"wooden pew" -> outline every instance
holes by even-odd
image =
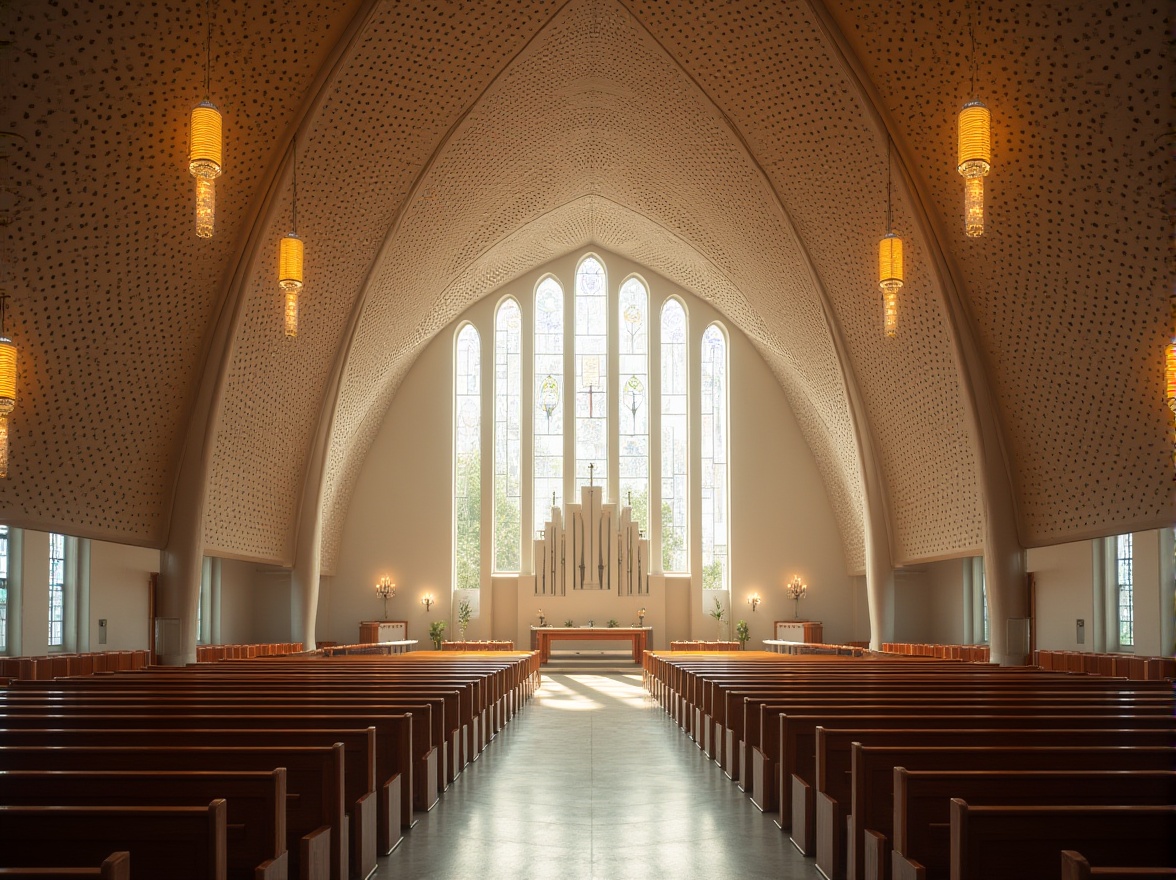
[[[894,839],[893,880],[930,880],[948,877],[950,866],[950,800],[957,796],[972,805],[1162,805],[1176,803],[1176,770],[1135,771],[1078,769],[1108,759],[1113,762],[1121,756],[1084,753],[1086,757],[1073,762],[1074,770],[914,770],[893,766],[887,774],[884,761],[868,767],[864,747],[855,746],[855,796],[850,834],[857,840],[866,835],[865,877],[883,879],[885,874],[870,868],[871,863],[883,868],[887,849],[881,844],[888,836]],[[867,783],[887,775],[892,779],[893,795],[886,799],[886,791],[871,791]],[[1157,755],[1157,763],[1172,766],[1173,754]],[[1039,754],[1020,763],[1038,765],[1043,762]]]
[[[221,728],[199,729],[18,729],[0,729],[0,744],[15,746],[100,747],[107,746],[221,747],[318,746],[328,747],[336,743],[344,745],[344,799],[348,813],[344,819],[344,832],[338,843],[350,861],[352,877],[366,878],[376,869],[376,819],[375,728],[353,729],[334,728],[319,730],[278,729],[236,730]],[[332,849],[337,845],[333,838]]]
[[[72,712],[66,705],[57,705],[52,713],[26,709],[27,714],[0,706],[0,728],[53,728],[96,729],[106,728],[181,729],[328,729],[337,726],[348,729],[376,728],[377,850],[386,856],[402,839],[401,827],[412,827],[411,785],[413,772],[411,715],[252,715],[243,715],[233,711],[215,712],[215,706],[196,714],[157,704],[105,706],[100,713],[95,706],[87,704]],[[407,802],[409,813],[405,822],[402,812]],[[154,714],[138,714],[150,707]]]
[[[70,868],[60,867],[0,868],[0,878],[7,880],[130,880],[130,857],[128,852],[122,851],[113,853],[101,862],[100,866],[93,868],[76,867]]]
[[[100,862],[113,850],[128,852],[138,876],[174,880],[226,880],[226,803],[220,798],[203,807],[78,807],[0,806],[0,852],[4,861],[11,867],[58,867],[63,862],[84,867]]]
[[[286,880],[288,873],[286,830],[286,772],[283,767],[267,772],[178,772],[138,771],[115,772],[75,771],[0,771],[0,803],[15,806],[203,806],[220,797],[227,801],[227,872],[230,880]]]
[[[278,766],[287,769],[287,848],[290,861],[289,875],[307,880],[348,880],[348,847],[338,843],[346,839],[347,822],[344,804],[344,745],[338,744],[329,747],[259,746],[240,747],[96,746],[77,747],[21,746],[0,745],[0,770],[70,770],[146,771],[271,770]]]
[[[1071,850],[1062,850],[1061,855],[1061,880],[1126,880],[1169,880],[1176,877],[1176,867],[1092,867],[1082,854]]]
[[[951,876],[952,880],[1048,880],[1061,877],[1060,851],[1080,849],[1088,857],[1107,864],[1144,867],[1176,864],[1176,806],[973,806],[958,798],[951,799]]]
[[[814,785],[793,775],[793,842],[798,843],[798,832],[808,832],[811,813],[806,812],[815,801],[816,833],[816,852],[818,867],[830,880],[842,880],[846,875],[847,851],[847,818],[852,796],[852,743],[858,742],[864,745],[1025,746],[1067,745],[1080,746],[1118,746],[1129,745],[1171,747],[1173,740],[1172,719],[1158,719],[1167,722],[1167,726],[1142,727],[1148,718],[1131,719],[1131,723],[1141,725],[1140,729],[1114,727],[1081,729],[1066,727],[1073,719],[1054,718],[1012,719],[1007,726],[995,726],[991,721],[986,728],[945,727],[938,729],[926,727],[926,718],[910,718],[907,730],[899,726],[875,729],[843,729],[817,728],[816,780]],[[799,790],[807,796],[799,804],[795,796]],[[1036,728],[1023,728],[1021,723],[1033,723]],[[810,790],[816,793],[812,802],[807,799]],[[901,723],[901,719],[889,719],[893,723]]]

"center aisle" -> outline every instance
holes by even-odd
[[[543,687],[478,760],[468,767],[431,812],[424,815],[395,852],[380,861],[378,876],[447,880],[451,878],[610,880],[670,877],[676,880],[820,877],[812,861],[803,859],[780,830],[690,741],[641,686],[641,675],[570,675],[545,675]]]

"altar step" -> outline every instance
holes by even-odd
[[[633,662],[631,650],[603,650],[586,648],[575,650],[552,650],[549,662],[542,667],[543,672],[555,674],[584,674],[627,673],[640,672],[641,666]]]

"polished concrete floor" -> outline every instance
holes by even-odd
[[[399,848],[381,861],[377,877],[444,878],[553,878],[613,880],[668,877],[678,880],[820,877],[812,861],[802,858],[786,836],[709,760],[644,691],[639,675],[547,675],[537,695],[406,836]]]

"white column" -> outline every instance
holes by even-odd
[[[1091,541],[1092,561],[1092,604],[1093,616],[1088,634],[1092,652],[1100,653],[1106,651],[1108,626],[1106,614],[1108,585],[1107,577],[1108,573],[1107,542],[1106,538],[1098,538]]]
[[[64,536],[63,545],[64,559],[62,593],[62,642],[59,650],[65,653],[74,653],[77,649],[77,631],[78,627],[77,604],[77,550],[78,538],[71,536]]]
[[[90,577],[91,543],[88,538],[77,538],[76,543],[76,613],[75,650],[82,652],[90,652]]]
[[[963,640],[965,644],[972,645],[976,644],[975,633],[975,601],[974,597],[975,587],[973,580],[973,558],[964,558],[961,563],[962,602],[963,620]]]
[[[210,597],[209,616],[210,621],[209,644],[221,644],[221,582],[222,560],[218,557],[211,557]]]
[[[8,537],[8,563],[7,608],[8,627],[7,638],[7,651],[9,656],[20,656],[24,653],[22,649],[23,619],[23,562],[24,530],[10,527]]]
[[[1159,531],[1159,569],[1160,583],[1158,612],[1160,617],[1160,655],[1173,656],[1176,652],[1176,572],[1174,564],[1174,555],[1176,551],[1176,530],[1162,527]]]
[[[48,654],[49,571],[49,534],[44,532],[24,530],[19,569],[22,581],[19,624],[21,630],[20,653],[25,656],[39,656]]]

